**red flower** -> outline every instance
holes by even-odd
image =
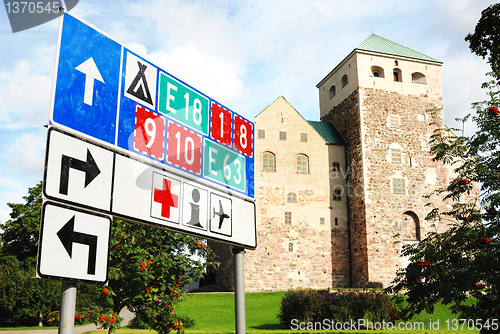
[[[120,248],[118,244],[117,247],[116,245],[114,249],[119,250]]]
[[[498,108],[495,106],[490,106],[488,109],[489,114],[494,116],[498,115]]]
[[[394,315],[392,315],[392,319],[395,320],[400,320],[400,318]]]
[[[179,287],[179,284],[176,284],[176,287]]]
[[[181,329],[185,326],[180,325],[182,326],[177,327],[180,329]]]
[[[460,220],[464,221],[468,221],[470,219],[468,217],[464,216],[458,216],[457,218]]]
[[[104,322],[106,320],[106,316],[105,315],[101,315],[100,320],[102,322]]]
[[[496,213],[496,210],[493,208],[486,208],[486,212],[492,214]]]
[[[144,262],[141,262],[140,266],[141,264],[141,272],[145,270],[145,266]]]
[[[105,295],[108,295],[109,290],[107,288],[103,288],[102,291]]]
[[[150,293],[150,286],[147,286],[146,289],[147,293]]]
[[[79,315],[76,315],[75,313],[75,320],[78,320],[79,319]]]
[[[479,284],[478,285],[477,283],[473,285],[473,289],[478,290],[484,289],[485,287],[485,285],[481,283]]]
[[[492,239],[484,237],[482,237],[479,241],[480,244],[487,244],[492,241],[493,241]]]
[[[431,263],[430,261],[425,261],[427,262],[418,263],[418,266],[424,267],[428,267]]]
[[[180,278],[177,280],[182,281],[183,280],[182,277],[178,277]]]
[[[202,243],[202,248],[206,248],[206,244],[204,243]]]
[[[174,306],[173,305],[171,311],[175,310],[174,309]]]
[[[391,308],[390,311],[395,312],[396,310],[397,309]]]
[[[152,261],[150,260],[148,260],[147,263],[147,265],[151,265]]]
[[[110,318],[110,322],[113,323],[115,322],[115,318],[111,317]]]
[[[468,180],[466,179],[460,179],[456,182],[460,185],[464,185],[468,183]]]

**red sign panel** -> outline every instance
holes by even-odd
[[[243,154],[251,158],[253,154],[253,144],[254,140],[253,136],[254,132],[253,125],[252,123],[242,118],[235,114],[234,121],[234,149]]]
[[[201,175],[202,143],[202,136],[176,123],[169,121],[167,131],[167,155],[166,162],[195,174]]]
[[[212,102],[211,109],[211,137],[218,142],[231,148],[232,136],[232,112],[224,108],[216,103]]]
[[[164,160],[165,126],[165,118],[141,106],[137,105],[136,108],[134,134],[134,150],[160,160]]]

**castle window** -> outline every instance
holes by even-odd
[[[308,157],[304,155],[297,155],[296,162],[296,169],[297,173],[302,173],[306,174],[309,173],[308,164]]]
[[[347,75],[343,75],[342,79],[341,80],[341,85],[343,89],[348,83],[348,79]]]
[[[289,252],[293,252],[293,245],[294,244],[290,243],[288,245],[288,250]]]
[[[399,149],[391,149],[391,158],[393,163],[401,163],[401,150]]]
[[[338,226],[338,219],[336,216],[335,220],[335,224],[334,222],[335,226]]]
[[[340,171],[340,164],[337,162],[333,162],[332,169],[332,171],[336,172]]]
[[[287,202],[290,203],[297,203],[297,195],[294,193],[292,192],[287,194]]]
[[[412,74],[412,82],[415,83],[422,84],[426,84],[426,76],[423,74],[419,72],[415,72],[413,73]]]
[[[429,147],[428,140],[426,138],[422,138],[421,143],[423,149],[428,149]]]
[[[290,212],[285,212],[285,224],[290,225],[291,225],[292,221],[292,213]]]
[[[335,85],[332,85],[329,90],[329,99],[330,99],[336,95],[336,89]]]
[[[264,154],[263,152],[263,171],[269,171],[274,172],[275,170],[275,156],[273,153],[269,152],[265,152]]]
[[[286,132],[282,131],[280,131],[279,134],[279,140],[287,141],[286,140]]]
[[[320,224],[323,225],[325,224],[325,218],[321,217],[320,220]]]
[[[382,68],[378,66],[372,66],[371,69],[372,74],[375,78],[376,77],[384,78],[384,72],[383,68]]]
[[[422,113],[418,115],[418,120],[424,122],[428,121],[427,120],[427,115]]]
[[[394,178],[392,179],[393,187],[393,194],[402,195],[406,195],[405,180],[405,179],[398,178]]]
[[[303,142],[307,142],[307,134],[305,133],[301,133],[300,136],[300,141]]]
[[[397,66],[398,66],[398,60],[394,60],[394,65]]]
[[[390,116],[389,120],[390,124],[390,128],[395,129],[399,129],[399,117],[397,116]]]
[[[259,128],[258,133],[258,139],[265,139],[265,130],[260,130]]]
[[[397,82],[402,82],[402,74],[400,69],[396,68],[394,68],[393,73],[394,81]]]
[[[342,199],[342,190],[337,188],[336,187],[333,191],[333,195],[332,199],[335,201],[341,201]]]

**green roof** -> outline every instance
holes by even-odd
[[[410,58],[441,63],[443,62],[406,47],[396,43],[374,34],[372,34],[367,38],[355,49],[369,51]]]
[[[326,144],[344,145],[345,143],[339,132],[331,122],[311,121],[307,121],[314,129],[326,142]]]

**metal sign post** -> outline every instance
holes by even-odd
[[[232,251],[234,255],[234,261],[235,293],[235,334],[245,334],[246,332],[245,302],[244,269],[244,256],[245,252],[244,248],[234,247]]]
[[[74,332],[75,309],[76,305],[76,295],[77,287],[76,283],[70,282],[62,282],[61,291],[60,317],[58,334],[73,334]]]

